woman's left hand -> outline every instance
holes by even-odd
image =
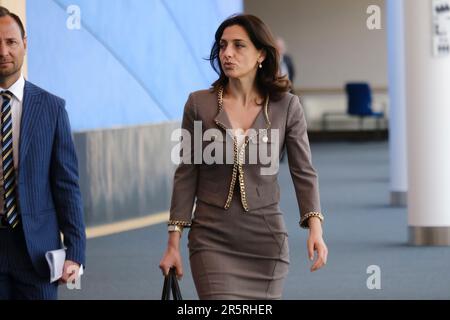
[[[316,271],[325,265],[327,261],[328,250],[322,236],[322,231],[321,222],[318,218],[312,217],[308,219],[310,233],[307,241],[308,255],[310,260],[312,261],[314,257],[314,251],[317,251],[317,258],[310,270],[312,272]]]

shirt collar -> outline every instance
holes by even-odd
[[[7,90],[11,92],[14,96],[16,98],[21,102],[22,102],[24,93],[25,81],[25,80],[22,74],[17,81],[8,88],[6,89],[4,89],[0,87],[0,91],[5,91]]]

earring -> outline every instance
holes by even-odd
[[[262,69],[262,64],[263,63],[259,62],[259,68]]]

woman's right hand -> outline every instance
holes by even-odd
[[[180,280],[183,275],[183,272],[181,256],[180,251],[174,248],[168,247],[163,257],[160,262],[159,266],[162,271],[165,277],[168,273],[170,268],[174,267],[176,270],[177,279],[178,277]]]
[[[164,276],[166,276],[169,272],[170,268],[174,267],[176,270],[177,279],[181,279],[183,275],[183,269],[181,256],[179,248],[179,237],[178,232],[169,232],[169,243],[165,252],[160,262],[159,266]]]

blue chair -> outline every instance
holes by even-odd
[[[372,96],[370,87],[368,83],[360,82],[362,83],[347,83],[345,87],[348,102],[347,109],[347,115],[359,117],[359,127],[361,131],[363,128],[363,121],[365,117],[376,117],[377,130],[381,129],[380,128],[380,120],[384,118],[386,111],[380,112],[374,112],[372,109],[373,102],[372,101]],[[327,128],[327,117],[331,115],[342,115],[342,113],[324,113],[322,117],[322,121],[323,129],[326,130]],[[383,105],[385,111],[385,105]]]

